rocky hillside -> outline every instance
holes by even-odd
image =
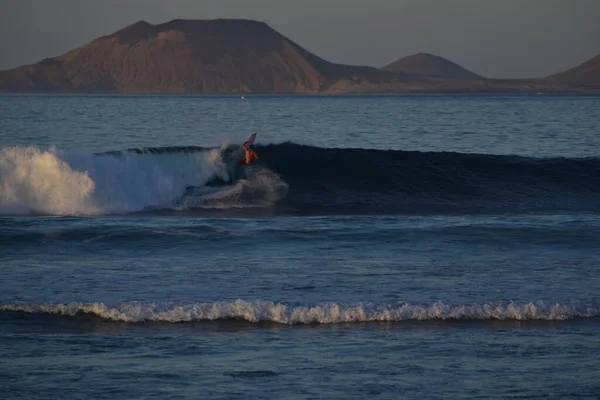
[[[0,72],[0,87],[6,91],[98,92],[111,93],[319,93],[331,82],[344,77],[378,75],[377,69],[369,67],[353,67],[330,63],[312,54],[277,32],[264,23],[250,20],[175,20],[162,24],[154,25],[141,21],[58,57],[47,59],[35,64]]]

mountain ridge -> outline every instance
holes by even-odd
[[[201,20],[177,19],[154,25],[142,20],[53,58],[47,58],[37,63],[0,71],[0,92],[109,93],[200,93],[211,94],[290,93],[305,94],[451,92],[573,92],[596,90],[595,86],[590,86],[577,80],[549,79],[505,80],[486,79],[448,60],[427,53],[418,53],[423,70],[390,70],[393,63],[381,69],[368,66],[357,66],[332,63],[312,53],[263,22],[246,19],[223,19]],[[435,71],[436,64],[442,73]]]

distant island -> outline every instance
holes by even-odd
[[[523,93],[600,92],[600,55],[574,68],[540,79],[487,79],[441,57],[425,53],[421,53],[400,59],[380,69],[368,66],[354,66],[331,63],[311,53],[262,22],[241,19],[185,20],[180,19],[156,25],[141,21],[57,57],[45,59],[37,63],[0,72],[0,92],[95,93],[269,94],[273,93],[318,94],[369,93],[469,93],[502,92]]]
[[[483,77],[472,72],[448,60],[441,57],[426,53],[420,53],[399,59],[381,68],[382,70],[387,71],[409,74],[409,75],[434,76],[449,78],[476,80],[484,79]]]

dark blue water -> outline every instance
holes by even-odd
[[[248,96],[19,96],[0,96],[0,334],[0,398],[370,398],[596,398],[600,392],[600,275],[600,96]],[[247,169],[234,166],[241,140],[256,130],[259,161]]]

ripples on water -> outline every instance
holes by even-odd
[[[0,356],[8,367],[0,377],[0,398],[86,397],[93,398],[276,398],[440,398],[523,397],[592,398],[598,393],[600,306],[598,272],[600,221],[598,216],[600,96],[430,96],[123,96],[3,95],[0,136]],[[245,138],[250,131],[258,131],[259,154],[267,175],[250,176],[245,184],[209,189],[212,176],[226,173],[212,148]],[[337,150],[333,147],[396,151]]]

